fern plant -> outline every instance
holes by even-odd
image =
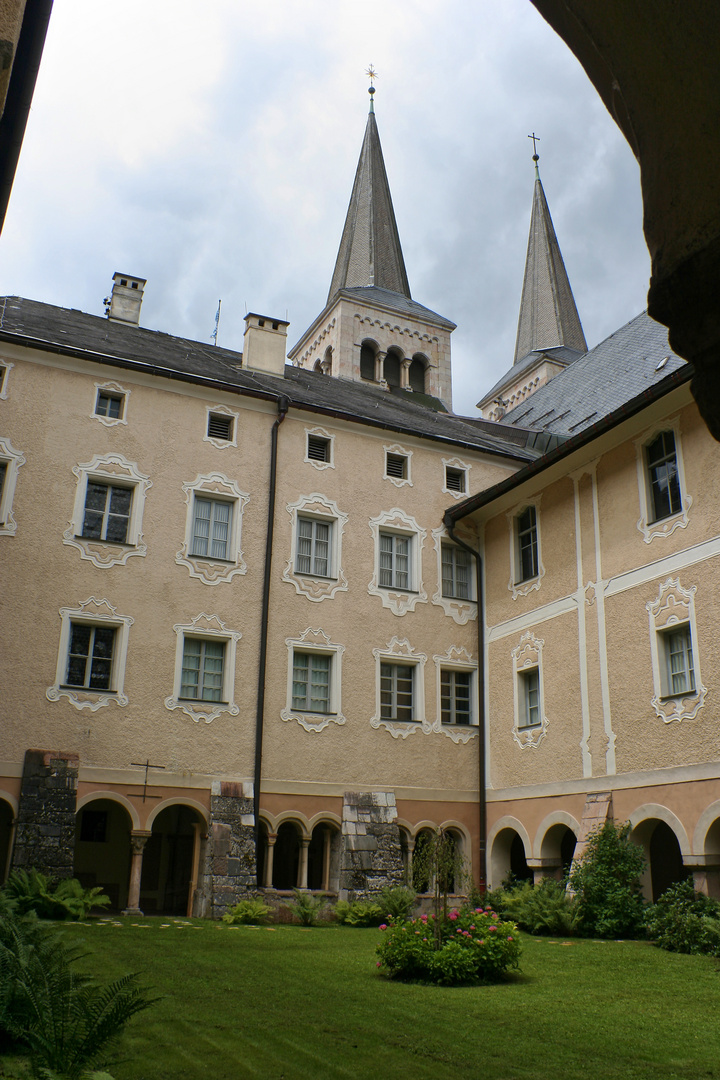
[[[257,925],[266,923],[271,910],[261,899],[243,899],[222,916],[222,921],[230,925]]]
[[[503,912],[519,926],[533,934],[545,934],[569,936],[577,932],[578,916],[578,906],[574,899],[567,894],[563,885],[547,877],[537,885],[527,882],[512,890],[504,893],[502,901]]]
[[[9,875],[3,891],[5,895],[19,914],[35,913],[39,918],[56,920],[85,918],[93,908],[97,909],[107,907],[111,901],[98,886],[86,890],[77,879],[64,879],[57,883],[47,876],[34,869],[27,871],[18,868]]]
[[[292,912],[302,925],[307,926],[315,926],[325,905],[325,898],[322,896],[316,896],[311,893],[294,888],[294,899],[290,905]]]

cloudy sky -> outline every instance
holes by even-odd
[[[222,302],[219,344],[241,350],[246,310],[290,319],[289,346],[324,307],[366,121],[368,63],[378,70],[376,112],[413,298],[458,323],[453,339],[454,408],[466,413],[512,363],[533,186],[531,131],[538,132],[542,179],[589,346],[594,345],[645,307],[650,262],[643,238],[638,165],[574,57],[527,0],[264,0],[124,0],[122,5],[90,0],[56,2],[0,248],[0,294],[15,294],[100,315],[115,271],[147,277],[142,326],[209,341],[219,298]]]

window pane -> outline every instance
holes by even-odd
[[[677,465],[675,439],[672,431],[661,432],[648,446],[646,451],[653,519],[659,520],[680,512],[682,508],[682,503]]]
[[[526,508],[516,519],[516,527],[518,562],[518,581],[524,581],[537,576],[538,572],[537,529],[535,507],[531,506]]]
[[[200,667],[202,648],[202,642],[185,638],[184,647],[181,690],[181,697],[197,698],[198,694]]]
[[[667,634],[665,640],[668,664],[669,686],[669,693],[674,694],[692,693],[695,687],[694,680],[692,645],[689,626],[686,626]]]
[[[381,663],[381,717],[388,720],[413,721],[413,666],[390,663]]]
[[[206,556],[208,552],[208,544],[210,532],[211,510],[211,500],[196,498],[194,506],[194,519],[192,553],[194,555]]]

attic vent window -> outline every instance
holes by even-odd
[[[123,286],[127,287],[128,283],[127,279],[121,279],[120,282],[121,286]]]
[[[454,491],[464,493],[466,490],[466,474],[465,470],[446,466],[446,488],[450,491]]]
[[[407,462],[408,460],[406,456],[396,454],[388,452],[386,455],[386,476],[397,479],[407,479]]]
[[[264,327],[265,323],[265,321],[263,318],[259,318],[258,321],[258,326],[260,327]]]
[[[208,417],[208,427],[207,431],[208,437],[227,441],[231,441],[233,436],[233,418],[218,414],[210,413]]]
[[[131,281],[131,286],[133,289],[137,289],[138,287],[138,283],[134,281],[132,283]]]
[[[277,321],[273,321],[272,324],[272,329],[274,330],[278,330],[279,326],[278,322]]]
[[[319,436],[312,435],[308,435],[307,452],[308,459],[316,461],[326,462],[330,462],[330,440]]]

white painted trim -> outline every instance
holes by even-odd
[[[517,504],[505,514],[509,527],[510,553],[510,563],[511,571],[508,587],[514,601],[540,589],[542,579],[545,575],[545,569],[542,560],[540,500],[542,496],[542,491],[530,500]],[[532,578],[518,581],[518,575],[520,571],[520,560],[518,542],[518,519],[521,513],[531,507],[535,509],[535,525],[537,549],[538,573]]]
[[[320,629],[308,628],[297,638],[287,638],[285,642],[288,650],[288,664],[286,706],[280,713],[282,721],[296,720],[307,732],[320,732],[332,722],[342,726],[347,721],[342,711],[342,657],[346,647],[334,642]],[[314,713],[292,708],[294,655],[296,651],[301,653],[326,655],[330,657],[329,704],[331,710],[327,713]]]
[[[403,616],[409,611],[414,611],[417,603],[427,603],[427,594],[422,583],[422,550],[427,531],[422,528],[414,518],[397,508],[379,514],[368,522],[373,537],[374,547],[374,574],[368,585],[368,594],[379,596],[384,607],[388,608],[396,615]],[[380,532],[394,533],[410,539],[410,578],[412,589],[405,591],[379,586],[380,568]]]
[[[456,457],[446,458],[442,457],[442,492],[447,494],[457,501],[467,498],[470,493],[470,472],[472,465]],[[447,467],[464,472],[465,476],[465,489],[461,492],[447,487]]]
[[[537,747],[547,733],[548,719],[545,713],[545,700],[542,655],[544,640],[537,637],[529,630],[521,638],[517,646],[512,650],[514,701],[514,722],[512,730],[513,739],[521,749]],[[522,726],[520,722],[524,706],[523,702],[522,679],[523,674],[534,669],[538,671],[538,687],[540,724],[532,727]]]
[[[712,826],[720,817],[720,800],[716,800],[707,807],[700,816],[697,823],[693,834],[692,849],[694,853],[704,855],[720,855],[720,851],[716,852],[706,852],[707,834]]]
[[[384,455],[383,466],[383,478],[389,481],[399,488],[406,486],[413,486],[411,476],[411,467],[413,451],[405,448],[398,444],[389,445],[385,444],[383,446]],[[406,457],[406,477],[400,478],[387,475],[387,455],[390,454]]]
[[[433,732],[433,726],[425,717],[424,668],[427,659],[427,655],[413,649],[407,639],[400,639],[395,635],[384,649],[373,649],[376,665],[376,694],[375,713],[370,720],[371,726],[376,729],[382,727],[389,731],[393,738],[405,738],[419,730],[425,734]],[[413,709],[416,719],[410,722],[386,720],[381,717],[381,665],[383,661],[397,662],[404,661],[415,668],[413,679]]]
[[[432,656],[436,669],[436,719],[432,726],[435,731],[444,733],[455,743],[465,744],[478,735],[479,711],[479,703],[477,687],[477,664],[463,646],[450,646],[445,654]],[[441,671],[448,669],[467,672],[471,675],[470,683],[471,721],[470,725],[443,724],[441,701],[442,694],[441,681]]]
[[[457,549],[462,550],[459,546],[453,542],[443,525],[431,532],[436,553],[437,561],[438,587],[432,598],[432,603],[438,606],[459,625],[465,625],[468,621],[477,619],[477,603],[474,597],[475,587],[475,578],[472,555],[470,559],[470,571],[469,584],[472,598],[467,600],[444,596],[442,592],[442,547],[444,543]]]
[[[139,830],[141,826],[139,815],[136,809],[127,797],[117,792],[111,790],[95,789],[77,800],[76,813],[83,809],[92,803],[100,800],[111,801],[121,806],[127,813],[129,817],[132,830]]]
[[[604,588],[597,585],[595,591],[598,625],[601,695],[602,700],[604,732],[606,741],[605,770],[607,775],[613,775],[616,771],[616,762],[615,751],[616,735],[613,730],[612,722],[606,623]],[[596,471],[594,467],[591,474],[592,485],[593,511],[597,583],[603,582],[602,573],[602,549],[600,531],[600,513]]]
[[[649,618],[650,640],[654,693],[651,704],[657,716],[665,723],[694,719],[704,704],[708,689],[703,685],[700,669],[699,640],[696,621],[694,600],[697,586],[685,589],[680,585],[679,578],[670,578],[660,584],[657,599],[646,604]],[[669,697],[665,671],[664,645],[659,639],[670,627],[689,625],[692,650],[695,690],[682,697]]]
[[[637,522],[637,528],[642,533],[645,543],[650,544],[654,538],[667,538],[679,528],[686,528],[689,522],[688,514],[693,501],[687,490],[685,479],[680,432],[680,417],[664,418],[647,430],[638,438],[634,440],[635,447],[641,516]],[[647,467],[646,450],[649,443],[663,431],[671,431],[674,437],[676,461],[682,508],[680,512],[656,521],[652,521],[652,508]]]
[[[72,517],[68,527],[63,534],[63,544],[79,549],[81,559],[92,562],[95,566],[102,569],[125,564],[131,556],[146,556],[147,550],[142,531],[142,521],[146,494],[152,484],[148,476],[141,473],[136,463],[128,460],[120,454],[94,455],[89,462],[77,464],[72,470],[77,479],[75,498]],[[82,537],[87,489],[89,481],[98,481],[105,484],[115,483],[133,490],[126,542],[122,544]]]
[[[59,612],[61,619],[61,627],[55,683],[46,690],[47,700],[55,702],[65,697],[78,710],[89,709],[93,712],[112,703],[121,706],[128,705],[128,699],[124,692],[124,686],[129,630],[134,621],[132,617],[119,615],[116,608],[105,599],[97,599],[92,596],[75,608],[61,608]],[[72,622],[95,626],[111,627],[116,630],[111,670],[113,689],[99,691],[65,685]]]
[[[19,468],[26,463],[26,458],[23,453],[14,449],[9,439],[0,438],[0,461],[6,464],[5,479],[0,500],[0,535],[14,536],[17,531],[17,524],[13,512],[13,503]]]
[[[199,474],[192,483],[182,483],[187,508],[184,544],[176,554],[175,562],[188,568],[190,577],[198,579],[208,586],[231,581],[234,576],[246,574],[247,569],[241,545],[243,511],[250,499],[250,495],[240,490],[237,483],[218,471],[207,474]],[[232,504],[232,521],[229,539],[228,560],[220,560],[207,556],[190,555],[193,540],[194,510],[196,497],[214,498]]]
[[[305,452],[304,461],[319,470],[334,469],[335,465],[334,459],[335,453],[335,436],[327,432],[324,428],[318,427],[305,427]],[[320,461],[310,458],[308,454],[308,442],[310,436],[320,437],[328,441],[329,445],[329,461]]]
[[[628,819],[631,826],[631,839],[638,841],[634,834],[638,831],[644,822],[652,820],[661,820],[670,827],[676,836],[683,856],[691,854],[687,833],[679,818],[667,808],[657,803],[646,803],[634,809]]]
[[[586,777],[592,775],[592,757],[589,747],[590,727],[589,683],[587,649],[587,632],[585,604],[580,602],[577,606],[578,614],[578,636],[580,695],[581,700],[582,734],[580,745],[583,773]],[[572,476],[573,483],[577,595],[583,590],[583,564],[579,485],[582,477],[582,473]]]
[[[575,835],[577,839],[580,834],[581,825],[573,815],[563,811],[553,811],[545,817],[537,828],[533,845],[533,858],[538,859],[549,858],[547,854],[543,855],[543,847],[547,834],[553,826],[560,824],[567,826]]]
[[[4,358],[0,358],[0,368],[4,370],[4,377],[0,383],[0,400],[6,400],[8,397],[8,393],[10,372],[15,365],[14,363]]]
[[[344,528],[348,520],[348,515],[342,512],[334,501],[319,493],[315,492],[286,505],[286,509],[290,517],[290,555],[281,578],[295,587],[297,593],[314,602],[320,602],[327,598],[333,598],[337,592],[347,591],[348,583],[342,564],[342,540]],[[330,524],[331,528],[330,551],[330,574],[326,577],[300,573],[296,569],[298,542],[298,517],[315,519]]]
[[[235,671],[237,642],[243,637],[240,632],[230,630],[217,615],[201,613],[188,624],[174,624],[173,629],[177,638],[174,676],[173,693],[164,700],[165,707],[170,711],[179,709],[196,722],[203,721],[208,724],[225,713],[234,716],[238,715],[239,707],[234,699],[235,689]],[[186,637],[225,641],[225,650],[223,668],[223,702],[215,702],[198,699],[180,699],[185,636]]]
[[[205,427],[203,437],[203,441],[209,442],[218,449],[224,449],[230,447],[237,447],[237,441],[240,413],[231,409],[223,404],[215,404],[213,405],[206,405],[206,410]],[[208,435],[208,427],[211,414],[215,415],[219,415],[233,419],[232,432],[232,438],[227,440]]]
[[[112,381],[94,383],[95,391],[91,407],[90,417],[108,427],[114,427],[120,425],[127,426],[127,414],[129,399],[131,391],[126,389],[119,383]],[[97,400],[100,392],[105,392],[110,395],[122,398],[122,417],[115,418],[96,414]]]

